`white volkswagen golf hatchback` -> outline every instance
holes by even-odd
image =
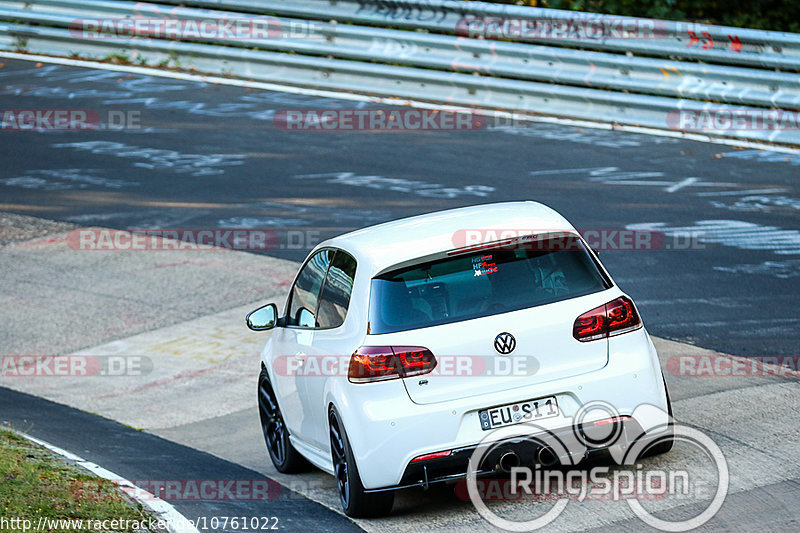
[[[669,398],[654,347],[630,298],[621,291],[577,231],[557,212],[537,202],[515,202],[475,206],[412,217],[358,230],[321,243],[309,255],[296,276],[283,312],[271,303],[248,314],[247,325],[255,331],[273,330],[263,350],[258,392],[260,416],[269,455],[279,472],[296,472],[311,464],[335,476],[343,508],[349,516],[377,516],[392,510],[393,490],[464,478],[472,451],[494,429],[518,425],[522,437],[533,422],[551,432],[576,431],[572,418],[590,401],[614,407],[614,417],[595,413],[581,422],[580,431],[589,424],[626,426],[622,439],[635,435],[652,437],[656,426],[663,435],[672,429],[662,421],[637,419],[636,408],[644,403],[670,414]],[[512,442],[502,455],[486,455],[477,474],[486,475],[521,463],[552,460],[547,454],[515,451]],[[653,453],[669,451],[673,440],[663,438]]]

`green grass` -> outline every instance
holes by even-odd
[[[9,520],[13,518],[30,520],[34,528],[41,517],[52,519],[117,520],[128,520],[130,525],[145,520],[149,517],[139,505],[132,502],[122,494],[113,482],[92,476],[79,467],[65,462],[44,448],[34,444],[11,432],[0,430],[0,517]],[[20,528],[4,527],[0,521],[0,531],[19,531]],[[51,528],[43,530],[55,532],[76,530]],[[133,533],[134,529],[129,528],[116,531]]]

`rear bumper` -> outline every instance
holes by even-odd
[[[645,329],[614,337],[609,343],[609,363],[602,369],[576,376],[463,399],[422,405],[413,403],[400,387],[392,398],[380,397],[370,385],[353,385],[341,399],[330,398],[341,414],[355,454],[364,487],[368,490],[386,490],[460,479],[466,474],[469,457],[481,441],[491,432],[482,430],[478,413],[481,409],[513,402],[550,396],[556,396],[560,412],[560,416],[540,421],[537,425],[538,430],[556,434],[572,433],[573,418],[583,405],[595,401],[607,402],[619,415],[630,416],[645,433],[666,422],[666,397],[656,352]],[[444,450],[453,450],[448,457],[412,463],[415,457]],[[496,465],[488,458],[477,475],[494,474]],[[531,436],[532,430],[520,423],[517,439],[524,440]],[[637,409],[643,405],[653,406],[650,411]]]
[[[515,456],[519,466],[557,468],[578,465],[588,460],[598,460],[613,463],[613,455],[621,457],[636,444],[636,449],[644,449],[644,440],[651,441],[658,436],[646,433],[639,423],[632,418],[619,422],[620,427],[610,432],[619,435],[612,443],[586,446],[590,438],[582,428],[565,427],[549,432],[497,442],[486,449],[475,473],[476,477],[484,477],[504,472],[501,462],[502,457],[510,453]],[[408,463],[399,485],[367,490],[367,492],[379,492],[404,488],[421,487],[427,489],[429,485],[451,481],[456,481],[466,478],[471,458],[479,446],[473,445],[452,450],[449,456]],[[611,447],[617,447],[616,454],[611,453]]]

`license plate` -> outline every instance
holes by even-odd
[[[559,415],[559,410],[557,405],[556,398],[551,396],[493,407],[478,412],[482,430],[489,430],[497,428],[525,422],[530,422],[555,417]]]

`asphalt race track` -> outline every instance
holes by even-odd
[[[85,131],[1,131],[0,211],[69,223],[46,234],[72,227],[226,229],[273,229],[279,240],[264,256],[231,251],[234,258],[208,259],[198,252],[127,258],[71,254],[61,238],[0,247],[0,272],[4,272],[0,334],[3,355],[30,353],[149,354],[155,371],[143,381],[103,381],[87,392],[82,383],[0,382],[0,420],[108,467],[126,477],[274,479],[315,501],[285,490],[277,501],[236,503],[182,502],[176,506],[187,515],[242,511],[249,515],[279,514],[286,530],[347,531],[357,527],[339,514],[332,477],[318,473],[304,474],[298,487],[267,464],[254,407],[255,356],[266,337],[239,331],[246,306],[283,297],[295,266],[317,242],[328,236],[398,217],[477,203],[530,199],[553,206],[581,230],[604,232],[611,240],[600,247],[602,259],[618,283],[636,300],[665,366],[673,356],[720,353],[747,356],[798,355],[800,286],[800,156],[630,133],[533,122],[464,131],[389,132],[287,131],[275,125],[274,116],[286,110],[384,109],[389,106],[0,58],[0,110],[87,110],[101,117],[123,117],[124,127]],[[796,530],[800,515],[796,509],[800,472],[797,456],[797,377],[696,378],[666,373],[678,420],[707,433],[723,449],[732,473],[731,493],[720,514],[702,530]],[[447,488],[424,493],[403,492],[390,519],[356,522],[367,531],[492,529]],[[554,528],[561,531],[640,530],[645,526],[633,516],[595,502],[571,506]],[[628,229],[660,231],[665,237],[647,250],[614,249],[613,233]],[[658,461],[689,461],[690,451],[678,449]],[[689,517],[694,509],[688,503],[665,512],[672,517]],[[73,407],[60,407],[8,389],[14,388]],[[37,305],[56,320],[36,325]],[[203,342],[186,344],[193,330]],[[114,437],[106,447],[95,433]],[[491,221],[476,221],[475,228],[491,227]],[[117,423],[73,409],[99,413]],[[207,347],[226,352],[219,359]]]
[[[267,482],[266,492],[270,497],[265,501],[255,499],[263,485],[250,484],[242,487],[241,495],[249,491],[248,498],[223,500],[213,502],[193,500],[187,497],[189,491],[181,489],[173,492],[179,499],[171,502],[185,517],[197,523],[203,524],[203,516],[258,517],[260,523],[278,524],[280,529],[295,531],[305,530],[339,532],[360,531],[349,519],[285,489],[256,472],[213,456],[100,417],[35,397],[0,387],[0,402],[3,406],[3,423],[48,442],[58,441],[62,448],[67,448],[85,459],[101,465],[128,480],[150,480],[149,485],[153,486],[153,479],[166,482],[185,480],[207,480],[215,483],[220,493],[237,495],[236,488],[230,488],[230,481]]]
[[[798,349],[797,280],[800,275],[800,194],[796,179],[800,172],[800,156],[736,150],[729,147],[634,134],[531,123],[501,131],[433,131],[422,133],[289,132],[274,127],[274,112],[289,109],[349,109],[366,104],[108,72],[8,60],[0,73],[0,95],[4,109],[88,109],[105,116],[109,109],[134,114],[137,127],[118,131],[69,131],[42,133],[3,131],[2,210],[76,223],[115,228],[274,228],[315,231],[309,239],[283,239],[285,247],[398,217],[476,203],[534,198],[555,208],[582,230],[619,230],[636,223],[666,232],[678,227],[697,234],[706,220],[717,232],[689,250],[607,251],[603,257],[621,286],[635,298],[654,334],[732,353],[752,355],[796,354]],[[301,260],[308,246],[274,251],[275,255]],[[675,239],[674,249],[693,245],[688,237]],[[775,240],[776,230],[789,232]]]

